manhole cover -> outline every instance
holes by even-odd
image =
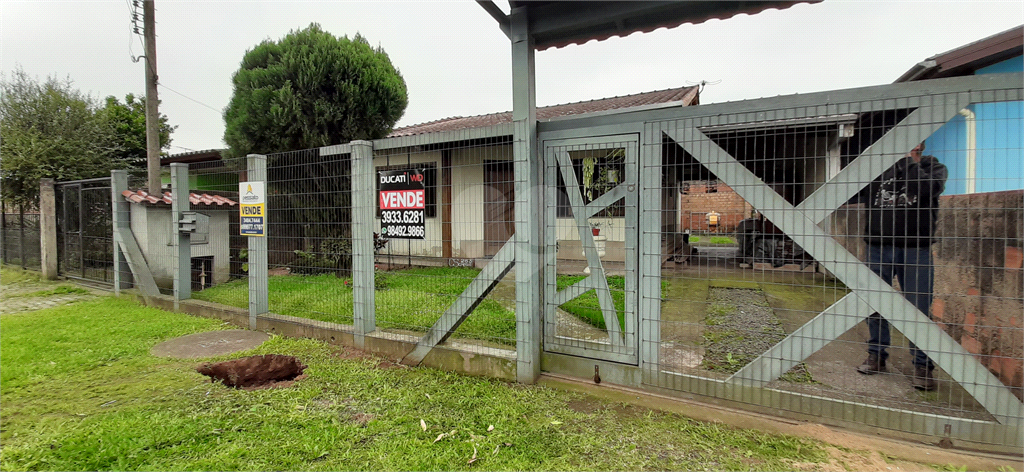
[[[244,330],[220,330],[200,333],[175,338],[156,345],[150,350],[153,355],[161,357],[190,358],[199,358],[219,356],[257,347],[271,337],[263,332]]]

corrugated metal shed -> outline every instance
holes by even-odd
[[[155,196],[143,190],[125,190],[122,193],[126,200],[133,203],[156,204],[172,204],[173,193],[169,191],[164,192],[162,196]],[[190,193],[189,200],[192,205],[223,206],[223,205],[234,206],[238,202],[222,196],[216,195]]]

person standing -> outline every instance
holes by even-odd
[[[934,280],[931,249],[933,243],[939,206],[938,197],[943,192],[948,173],[947,168],[934,157],[922,155],[926,145],[922,142],[861,192],[857,201],[866,205],[867,221],[864,238],[867,245],[868,266],[890,286],[895,278],[899,281],[903,296],[931,319],[930,310]],[[886,371],[887,348],[890,344],[890,329],[888,321],[875,312],[867,320],[869,330],[868,357],[857,369],[862,374],[870,375]],[[937,387],[932,372],[934,365],[925,352],[910,342],[910,349],[915,369],[912,386],[920,390],[933,390]]]

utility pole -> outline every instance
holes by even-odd
[[[155,9],[154,0],[143,0],[146,71],[146,127],[147,149],[147,168],[149,193],[157,195],[162,197],[160,169],[160,139],[157,85],[158,81],[155,37]]]

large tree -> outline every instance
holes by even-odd
[[[104,108],[97,110],[97,115],[111,127],[114,134],[117,147],[112,153],[112,158],[131,168],[145,170],[147,166],[146,123],[145,97],[138,99],[132,93],[128,93],[123,104],[114,96],[106,97]],[[169,125],[167,115],[161,114],[159,120],[159,128],[160,148],[165,150],[170,147],[171,140],[171,133],[178,127]]]
[[[351,40],[347,36],[337,37],[324,31],[315,23],[304,29],[291,32],[279,41],[265,40],[243,56],[240,69],[233,76],[234,94],[224,113],[226,127],[224,139],[229,147],[227,157],[243,156],[250,153],[268,153],[312,148],[343,143],[358,139],[378,139],[386,136],[404,112],[408,101],[405,81],[381,47],[373,48],[359,33]]]
[[[112,169],[129,168],[137,157],[139,143],[143,143],[141,157],[145,157],[144,107],[129,94],[124,105],[111,96],[103,107],[92,97],[79,91],[68,77],[62,80],[51,76],[41,81],[30,76],[19,67],[0,82],[0,189],[4,203],[32,207],[38,200],[40,178],[51,178],[61,181],[109,176]],[[172,127],[167,125],[167,119],[165,115],[161,119],[162,143],[169,144]]]
[[[111,127],[95,116],[96,105],[94,100],[76,89],[70,79],[59,80],[51,76],[41,82],[29,76],[20,67],[11,74],[10,80],[3,80],[0,89],[0,170],[3,200],[8,203],[33,206],[38,200],[39,180],[45,177],[61,180],[72,180],[109,175],[110,169],[119,167],[110,157],[115,141]]]
[[[289,249],[299,250],[300,258],[296,261],[275,260],[271,262],[292,264],[300,271],[317,271],[327,268],[344,272],[350,266],[351,178],[350,162],[346,156],[321,155],[318,148],[359,139],[377,139],[385,137],[404,112],[408,102],[405,82],[384,51],[373,47],[361,36],[338,38],[312,23],[308,28],[291,32],[279,41],[264,41],[245,54],[240,68],[233,76],[234,94],[224,114],[226,126],[224,141],[230,146],[225,157],[240,157],[251,153],[268,154],[268,220],[272,223],[273,257],[280,258],[289,254]]]

